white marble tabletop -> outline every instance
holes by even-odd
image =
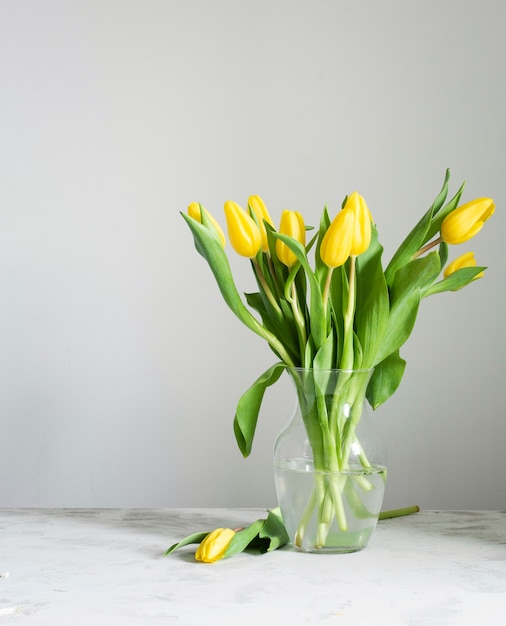
[[[58,626],[152,624],[183,626],[246,624],[278,625],[379,626],[465,626],[491,620],[502,624],[506,607],[506,511],[425,511],[406,517],[381,521],[368,547],[363,552],[341,555],[316,555],[300,553],[288,547],[262,555],[243,553],[209,565],[194,561],[195,546],[189,546],[163,558],[166,548],[191,533],[223,526],[241,527],[267,515],[262,509],[5,509],[0,511],[0,626],[17,624]]]

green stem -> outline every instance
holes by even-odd
[[[411,506],[397,509],[380,512],[379,517],[380,520],[390,519],[393,518],[410,515],[419,512],[420,510],[419,506],[415,505]]]
[[[327,306],[330,288],[333,270],[335,268],[328,268],[328,272],[326,278],[324,286],[323,295],[323,310],[325,311],[327,310]]]
[[[279,284],[274,266],[272,259],[272,258],[269,252],[266,252],[265,255],[266,256],[269,270],[269,272],[271,276],[278,295],[282,295],[282,290],[280,289]]]
[[[348,298],[347,307],[344,313],[344,330],[343,349],[341,359],[341,369],[353,369],[354,363],[353,334],[353,326],[356,301],[356,256],[350,256]]]
[[[428,243],[417,251],[417,252],[413,254],[412,259],[415,259],[427,252],[434,247],[438,245],[443,241],[441,236],[439,237],[433,241]]]
[[[262,288],[268,299],[270,303],[278,315],[282,317],[282,312],[280,307],[273,294],[269,286],[266,281],[256,258],[252,258],[252,263],[254,267],[256,275],[260,283]]]
[[[306,529],[309,523],[311,517],[313,513],[316,502],[316,485],[314,485],[311,492],[310,498],[309,498],[301,520],[297,529],[296,534],[294,540],[294,544],[298,547],[302,547],[303,539]]]
[[[290,295],[289,299],[296,323],[299,342],[300,353],[302,362],[304,361],[305,349],[307,341],[307,337],[305,324],[298,301],[297,291],[295,286],[295,282],[292,282]]]

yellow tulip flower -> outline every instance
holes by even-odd
[[[456,271],[462,268],[471,267],[476,267],[477,265],[473,252],[467,252],[462,255],[449,264],[447,266],[444,271],[444,278],[447,278]],[[474,279],[480,278],[484,276],[484,272],[480,272]]]
[[[207,535],[200,544],[195,554],[195,559],[198,561],[210,563],[214,562],[223,558],[224,554],[235,534],[235,531],[227,528],[218,528]]]
[[[192,202],[188,207],[188,215],[197,221],[202,223],[201,214],[201,207],[205,213],[207,217],[214,227],[214,228],[223,247],[225,247],[226,240],[223,232],[221,228],[217,222],[211,214],[203,207],[197,202]]]
[[[229,239],[233,248],[239,255],[250,258],[255,257],[261,248],[262,240],[260,229],[252,218],[236,203],[232,201],[227,201],[224,206],[227,223]]]
[[[448,244],[459,244],[468,240],[477,234],[481,229],[485,221],[494,213],[495,205],[492,199],[488,198],[478,198],[463,205],[457,208],[446,216],[441,225],[441,239]]]
[[[258,220],[262,238],[262,248],[265,253],[269,250],[267,234],[264,222],[264,220],[272,226],[274,225],[263,201],[259,196],[254,195],[249,197],[248,202],[249,207],[251,208]]]
[[[349,208],[344,207],[336,216],[327,230],[321,243],[320,250],[320,256],[324,264],[331,268],[342,266],[350,256],[356,228],[356,220],[354,212]]]
[[[304,220],[301,214],[295,211],[283,210],[281,217],[279,231],[282,234],[290,236],[305,246],[306,234]],[[297,257],[285,243],[280,240],[276,240],[276,253],[280,261],[289,268],[293,266],[297,261]]]
[[[345,207],[353,211],[355,218],[355,230],[351,248],[350,255],[357,256],[361,254],[367,250],[370,244],[371,238],[371,225],[372,217],[367,205],[363,197],[355,191],[348,198]]]

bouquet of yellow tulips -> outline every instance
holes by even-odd
[[[300,212],[284,210],[277,230],[260,196],[250,196],[247,211],[231,200],[224,205],[229,241],[237,254],[249,258],[259,291],[241,296],[235,284],[225,250],[225,236],[217,221],[201,204],[194,202],[183,215],[193,235],[196,248],[210,266],[225,302],[243,323],[266,341],[278,359],[240,398],[234,421],[234,433],[243,456],[250,454],[262,400],[266,389],[277,381],[284,370],[290,373],[298,386],[299,369],[321,372],[337,369],[350,373],[334,396],[330,406],[318,401],[319,390],[326,382],[316,381],[316,409],[308,407],[303,415],[317,470],[343,473],[350,465],[349,453],[360,411],[350,420],[350,406],[364,396],[374,409],[385,402],[399,387],[406,364],[400,355],[400,349],[411,334],[421,302],[426,297],[449,290],[456,291],[482,276],[486,268],[477,265],[472,252],[467,252],[448,264],[448,245],[461,244],[476,235],[496,207],[490,198],[481,198],[459,205],[464,185],[447,201],[450,174],[447,169],[442,188],[430,207],[401,244],[384,269],[382,262],[382,248],[375,223],[364,198],[356,192],[347,196],[333,220],[325,206],[317,229],[307,226]],[[323,545],[331,517],[337,517],[340,529],[347,525],[342,506],[343,484],[316,485],[311,509],[316,511]],[[365,382],[351,377],[355,370],[374,370]],[[343,404],[336,394],[342,393],[346,382],[348,414],[343,413]],[[302,520],[295,543],[302,540],[305,527]],[[367,458],[360,461],[367,466]]]

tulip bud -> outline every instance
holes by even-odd
[[[236,203],[231,201],[227,201],[224,206],[227,223],[229,239],[234,250],[241,256],[252,258],[256,256],[260,249],[262,243],[262,239],[259,227],[249,215]]]
[[[331,268],[342,266],[350,256],[352,247],[353,238],[355,234],[356,224],[355,215],[351,209],[344,207],[336,216],[327,230],[320,245],[320,257],[324,264]]]
[[[292,237],[303,245],[305,245],[306,234],[304,221],[302,215],[298,212],[294,211],[284,210],[281,216],[279,231],[282,234]],[[293,266],[297,261],[297,257],[287,245],[280,240],[276,240],[276,253],[280,261],[289,268]]]
[[[254,213],[258,220],[262,239],[262,248],[265,253],[269,250],[267,234],[264,222],[265,221],[273,226],[272,220],[262,199],[258,196],[251,196],[248,200],[248,205]]]
[[[348,198],[344,207],[351,209],[355,216],[355,229],[351,248],[350,255],[357,256],[361,254],[367,250],[370,244],[371,238],[371,214],[363,197],[355,191]]]
[[[188,207],[188,215],[197,221],[202,223],[201,210],[205,212],[206,216],[209,220],[213,226],[220,241],[224,248],[226,242],[224,234],[221,228],[217,222],[211,214],[203,207],[197,202],[192,202]]]
[[[200,544],[195,554],[195,559],[198,561],[210,563],[222,559],[227,548],[236,533],[232,530],[227,528],[218,528],[207,535]]]
[[[488,198],[479,198],[465,204],[457,208],[446,216],[441,225],[441,238],[445,243],[456,245],[464,242],[470,239],[480,231],[485,221],[494,213],[495,205],[492,199]]]
[[[477,265],[473,252],[467,252],[457,258],[446,267],[444,271],[444,278],[448,278],[452,274],[458,270],[462,268],[471,267],[476,267]],[[484,272],[480,272],[480,273],[476,275],[474,279],[480,278],[484,276]]]

